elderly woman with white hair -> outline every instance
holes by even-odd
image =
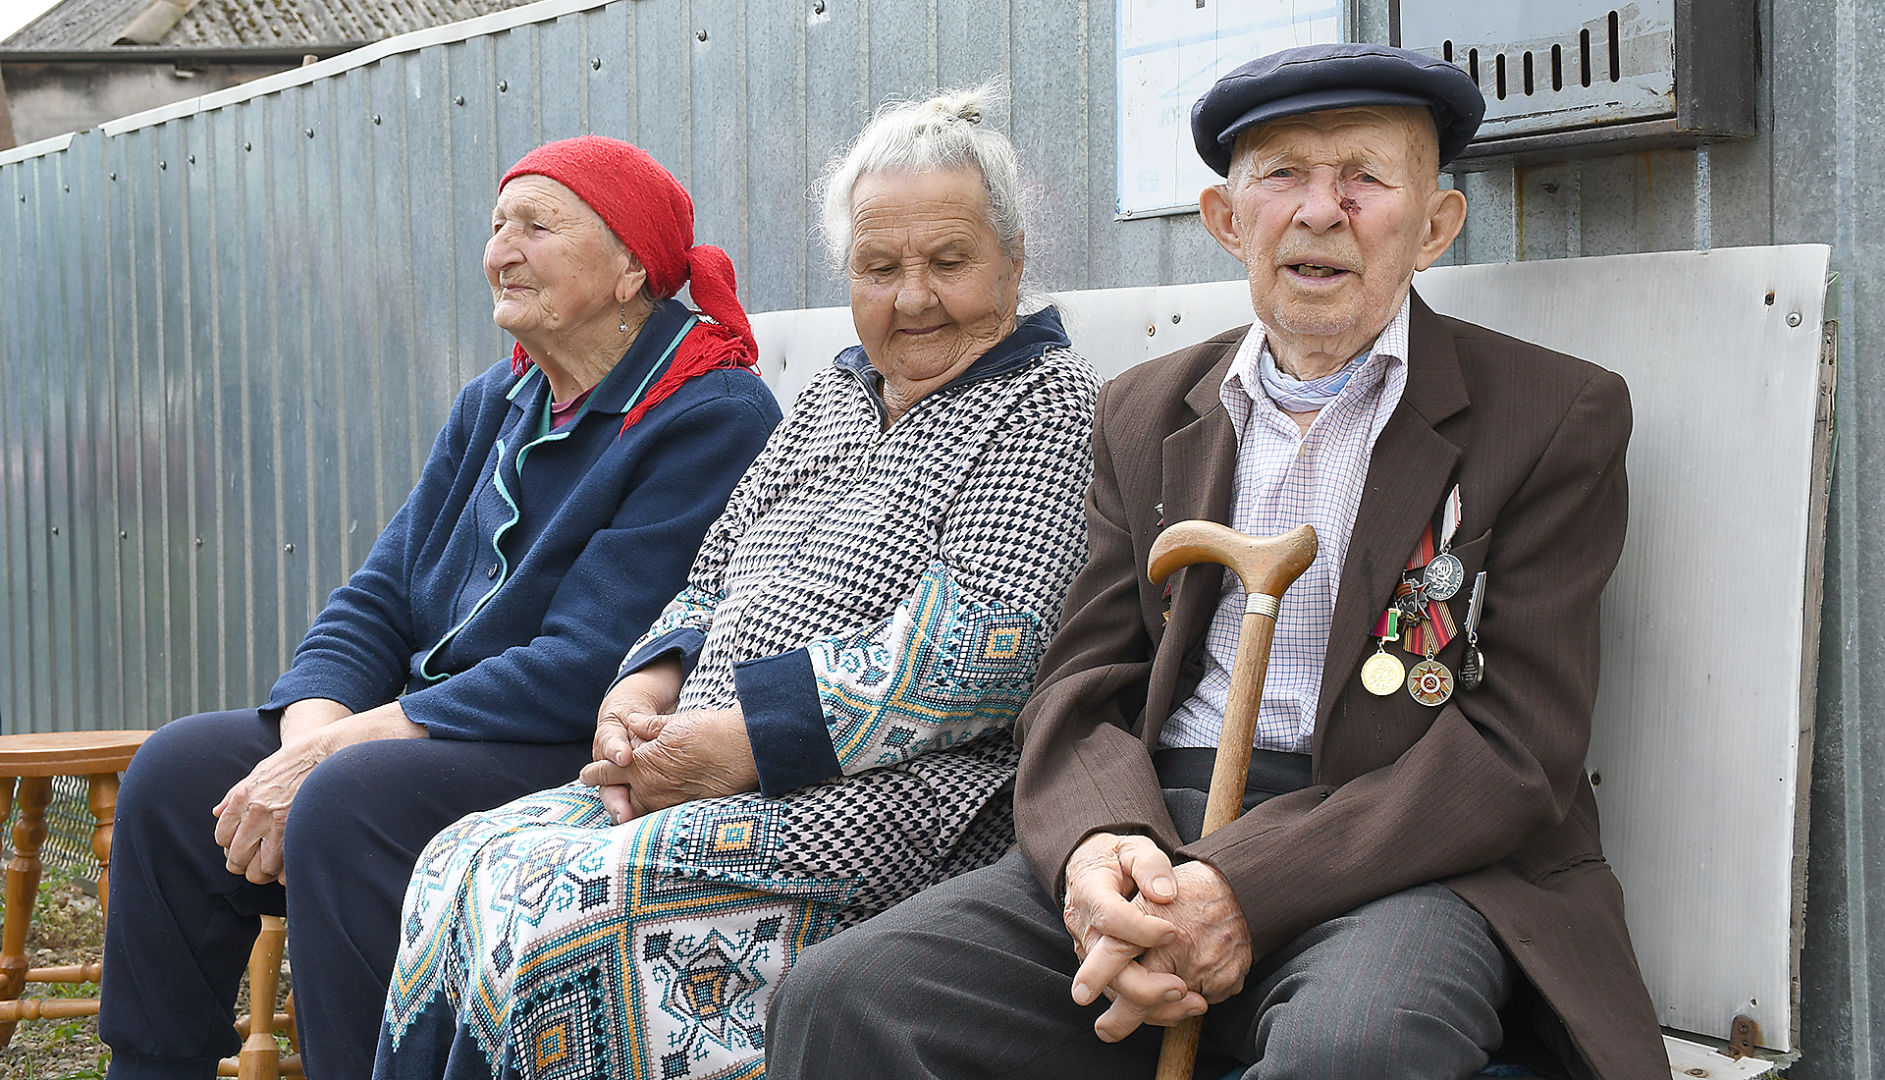
[[[593,760],[576,783],[461,820],[427,847],[408,890],[376,1077],[615,1077],[643,1080],[763,1075],[766,1004],[803,949],[945,878],[993,861],[1013,842],[1009,789],[1018,757],[1009,734],[1085,547],[1081,515],[1096,375],[1070,347],[1054,309],[1018,314],[1024,248],[1024,193],[1013,145],[982,122],[991,94],[983,89],[885,107],[825,176],[824,233],[847,278],[860,347],[846,350],[807,386],[708,534],[685,587],[629,653],[599,713]]]

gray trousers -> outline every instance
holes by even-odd
[[[1154,1074],[1163,1029],[1146,1027],[1118,1044],[1101,1043],[1092,1029],[1106,1002],[1082,1008],[1070,999],[1071,977],[1077,965],[1058,905],[1042,888],[1017,852],[989,867],[946,882],[806,952],[772,1001],[767,1027],[769,1080],[823,1080],[836,1077],[931,1078],[1072,1077],[1141,1080]],[[1498,1010],[1510,993],[1514,974],[1480,915],[1443,886],[1425,885],[1383,898],[1305,932],[1283,949],[1258,959],[1242,993],[1208,1009],[1198,1076],[1221,1076],[1241,1064],[1246,1080],[1393,1077],[1462,1078],[1480,1071],[1502,1038]],[[1202,819],[1202,792],[1173,787],[1166,796],[1182,834],[1191,835]],[[1255,765],[1247,805],[1303,784]]]

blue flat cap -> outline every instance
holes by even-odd
[[[1367,43],[1342,43],[1295,47],[1259,57],[1222,76],[1195,104],[1192,111],[1193,141],[1203,161],[1219,174],[1227,176],[1236,139],[1243,130],[1274,119],[1318,111],[1366,105],[1405,105],[1429,108],[1439,136],[1439,161],[1442,166],[1458,155],[1472,139],[1487,107],[1480,89],[1463,69],[1442,59],[1409,50]]]

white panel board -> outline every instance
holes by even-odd
[[[1796,1029],[1791,999],[1796,947],[1794,868],[1805,839],[1794,835],[1817,649],[1819,533],[1824,507],[1824,435],[1820,342],[1828,248],[1804,245],[1437,268],[1420,274],[1416,285],[1434,308],[1597,362],[1624,375],[1631,386],[1635,423],[1628,464],[1632,490],[1629,540],[1605,599],[1602,686],[1589,764],[1603,812],[1605,850],[1625,888],[1632,937],[1664,1027],[1725,1039],[1735,1014],[1752,1016],[1770,1049],[1790,1051]],[[1076,292],[1056,296],[1075,344],[1105,376],[1251,320],[1247,284],[1235,282]],[[768,381],[787,399],[841,347],[857,342],[845,308],[755,316]]]
[[[1793,892],[1803,741],[1811,731],[1811,677],[1817,658],[1819,555],[1825,477],[1814,473],[1824,372],[1820,344],[1829,249],[1803,245],[1449,268],[1423,276],[1420,288],[1433,307],[1597,362],[1626,376],[1636,417],[1629,455],[1631,529],[1621,564],[1605,596],[1603,673],[1590,762],[1604,819],[1604,846],[1626,891],[1633,941],[1664,1026],[1724,1039],[1735,1014],[1752,1016],[1772,1049],[1792,1049],[1795,936]]]

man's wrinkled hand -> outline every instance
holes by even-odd
[[[1081,963],[1073,981],[1072,998],[1079,1005],[1091,1004],[1104,992],[1115,1004],[1096,1026],[1096,1033],[1108,1042],[1122,1038],[1156,1012],[1161,1016],[1177,1008],[1204,1002],[1191,1002],[1182,980],[1170,971],[1156,971],[1136,961],[1145,950],[1177,940],[1175,927],[1132,901],[1140,893],[1169,899],[1176,894],[1177,882],[1168,856],[1148,837],[1097,833],[1087,838],[1069,858],[1065,873],[1067,895],[1062,917]],[[1128,1021],[1127,1014],[1136,1011],[1139,1017]]]
[[[1104,994],[1112,1003],[1094,1025],[1097,1036],[1117,1042],[1145,1023],[1169,1027],[1241,991],[1251,960],[1247,922],[1225,878],[1207,863],[1193,862],[1173,867],[1167,855],[1147,838],[1096,834],[1076,849],[1067,866],[1068,900],[1063,915],[1082,963],[1074,978],[1073,999],[1084,1006]]]
[[[1167,944],[1148,949],[1147,961],[1172,970],[1212,1005],[1241,992],[1252,962],[1249,929],[1242,909],[1228,881],[1209,863],[1194,861],[1176,866],[1177,898],[1164,904],[1142,893],[1133,901],[1143,910],[1172,924],[1177,936]]]

